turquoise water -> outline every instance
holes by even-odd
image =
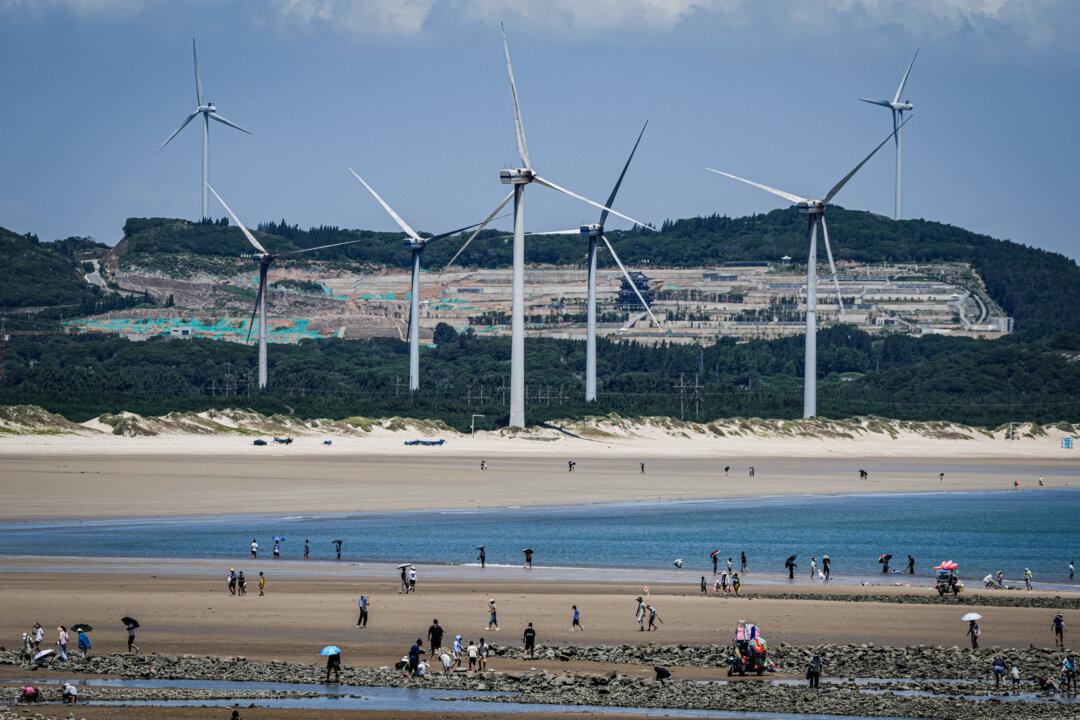
[[[798,575],[807,577],[810,557],[830,554],[835,577],[880,576],[879,554],[893,553],[893,569],[901,569],[909,552],[916,558],[919,575],[930,576],[932,566],[947,558],[960,562],[960,575],[970,578],[1001,570],[1014,581],[1030,566],[1037,582],[1064,583],[1069,560],[1080,561],[1080,489],[1049,489],[1037,492],[997,492],[742,499],[682,503],[277,517],[260,515],[119,520],[0,523],[0,552],[6,555],[238,559],[246,557],[251,539],[256,537],[267,556],[275,534],[284,536],[283,558],[300,558],[305,537],[311,540],[313,559],[333,559],[331,540],[342,539],[344,560],[374,562],[474,563],[477,545],[486,545],[489,564],[519,564],[524,546],[534,548],[536,565],[632,568],[671,568],[674,558],[683,558],[687,573],[710,569],[708,552],[720,548],[722,561],[731,555],[738,566],[740,549],[746,551],[751,571],[782,574],[785,557],[797,553]]]

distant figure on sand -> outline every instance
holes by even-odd
[[[733,572],[733,558],[729,557],[726,562],[727,570],[727,571],[730,576]]]
[[[259,547],[256,539],[253,539],[251,543],[250,550],[250,554],[252,559],[256,559]]]
[[[731,586],[734,593],[738,597],[741,585],[740,579],[738,573],[733,573],[731,582]]]
[[[399,592],[400,593],[408,593],[408,587],[409,589],[408,581],[407,566],[403,565],[400,569],[400,582],[401,586]]]
[[[868,472],[864,469],[860,469],[859,472],[859,476],[860,480],[867,480],[868,478]]]
[[[408,593],[415,593],[416,589],[417,579],[417,572],[414,566],[410,566],[408,573]]]
[[[273,546],[272,550],[272,554],[274,559],[280,559],[280,546],[279,541],[275,540]]]
[[[707,594],[707,584],[705,578],[705,576],[701,576],[700,581],[700,592],[703,596]]]
[[[636,615],[636,619],[639,625],[639,631],[645,631],[645,625],[646,605],[643,601],[642,597],[638,596],[636,599],[637,603]]]
[[[523,658],[534,659],[536,633],[532,622],[529,622],[523,634],[523,641],[524,647],[523,654]]]
[[[420,662],[420,655],[425,654],[423,647],[423,641],[419,637],[410,648],[408,655],[410,673],[415,676]]]
[[[499,629],[497,621],[497,611],[495,599],[491,598],[488,603],[489,617],[488,624],[486,629],[490,630],[493,626],[495,630]]]
[[[741,551],[740,556],[740,563],[741,565],[740,572],[745,573],[748,571],[747,557],[745,551]]]
[[[580,613],[577,605],[572,605],[572,618],[571,631],[578,630],[584,631],[580,621]],[[704,589],[704,577],[702,577],[702,586]]]
[[[1073,581],[1075,573],[1075,563],[1072,561],[1070,561],[1068,567],[1068,579],[1070,583]]]
[[[138,654],[139,649],[135,642],[136,629],[140,626],[133,618],[125,617],[122,621],[127,631],[127,652],[130,653]]]
[[[532,563],[533,551],[530,547],[523,550],[524,558],[524,569],[532,569]]]
[[[569,461],[568,462],[568,472],[572,472],[575,470],[576,466],[576,461],[571,460]]]
[[[266,580],[263,572],[260,572],[258,582],[259,592],[259,596],[265,596],[265,590]]]
[[[939,474],[939,482],[943,482],[944,477],[944,473],[942,472],[940,473]]]
[[[242,569],[238,574],[237,580],[238,590],[238,596],[246,596],[246,578]]]
[[[1064,648],[1064,640],[1066,628],[1062,614],[1058,613],[1055,616],[1052,621],[1052,628],[1054,632],[1055,640],[1055,645]]]
[[[717,551],[712,553],[711,557],[712,565],[712,574],[715,575],[718,573],[718,564],[719,552]]]
[[[648,625],[647,630],[649,631],[658,630],[657,622],[664,622],[658,617],[656,609],[651,604],[648,608]]]
[[[358,601],[359,615],[357,623],[357,627],[366,627],[368,620],[368,613],[369,601],[367,595],[361,594]]]
[[[1029,591],[1033,589],[1032,584],[1032,580],[1033,576],[1030,568],[1025,568],[1023,576],[1025,584],[1025,589]]]
[[[908,554],[907,557],[907,564],[908,572],[911,576],[915,574],[915,568],[916,562],[912,555]]]
[[[339,560],[341,559],[342,545],[343,541],[339,539],[332,541],[335,547],[336,555],[336,559]]]
[[[969,627],[967,634],[970,638],[972,649],[978,649],[979,646],[978,639],[981,633],[981,630],[976,620],[971,620],[969,623]]]
[[[825,554],[822,559],[822,573],[824,577],[824,581],[827,582],[831,579],[831,560],[829,556]]]
[[[730,466],[725,466],[724,469],[724,474],[726,478],[729,474]]]
[[[482,570],[486,567],[486,551],[485,546],[478,546],[479,553],[477,558],[480,562]]]
[[[816,557],[812,557],[810,564],[810,578],[813,579],[817,576],[817,566]]]
[[[645,463],[643,462],[641,463],[640,464],[640,474],[646,474],[645,467]]]
[[[234,568],[230,568],[229,573],[227,577],[227,584],[230,595],[236,595],[236,589],[237,579],[236,572]]]
[[[794,569],[798,566],[795,562],[796,556],[791,556],[785,561],[785,566],[788,571],[789,580],[794,580]]]
[[[751,478],[755,477],[755,470],[754,466],[749,466],[748,470],[749,476]]]
[[[441,643],[444,635],[444,630],[436,617],[433,621],[428,631],[427,636],[430,643],[432,658],[438,654],[442,647]]]
[[[305,539],[303,549],[303,556],[305,560],[309,559],[310,553],[310,544],[309,539]]]
[[[485,472],[487,468],[487,464],[486,460],[481,460],[480,465],[480,470]]]

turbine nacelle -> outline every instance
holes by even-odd
[[[902,111],[909,111],[913,110],[913,104],[909,101],[902,102],[895,102],[890,104],[891,108],[895,110]]]
[[[580,232],[582,236],[589,237],[599,237],[603,235],[604,229],[603,225],[596,223],[586,224],[580,226]]]
[[[419,239],[407,238],[402,241],[403,247],[413,250],[423,250],[427,243],[427,239]]]
[[[521,185],[527,184],[532,182],[534,178],[534,173],[532,169],[528,168],[514,168],[500,170],[500,180],[501,184]]]
[[[808,201],[797,205],[800,214],[813,215],[819,215],[824,213],[825,209],[825,204],[823,201],[816,200],[812,201]]]

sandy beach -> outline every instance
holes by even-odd
[[[416,448],[407,453],[369,453],[341,445],[251,446],[250,440],[239,438],[183,438],[187,444],[164,438],[70,438],[62,438],[66,452],[48,444],[0,438],[0,492],[6,500],[0,508],[0,520],[25,519],[28,507],[36,518],[60,517],[71,518],[252,513],[355,512],[553,505],[789,495],[1007,490],[1019,479],[1024,490],[1034,487],[1041,474],[1047,487],[1077,486],[1077,462],[1055,457],[901,457],[829,454],[799,458],[782,455],[717,454],[706,457],[667,453],[650,455],[650,448],[606,454],[597,446],[554,449],[546,443],[538,453],[489,452],[490,446],[469,451],[450,446]],[[567,472],[567,460],[576,460],[576,472]],[[860,467],[870,472],[869,480],[859,480]],[[480,472],[480,459],[486,459],[488,470]]]

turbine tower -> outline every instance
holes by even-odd
[[[892,111],[896,158],[895,167],[895,196],[894,219],[899,220],[901,216],[901,185],[902,163],[902,132],[899,127],[904,123],[904,112],[913,111],[913,106],[908,99],[901,100],[901,96],[904,90],[912,68],[919,52],[917,48],[910,64],[902,77],[892,100],[883,100],[860,98],[861,101],[888,108]]]
[[[796,205],[800,213],[808,215],[809,251],[808,255],[804,375],[804,401],[803,418],[816,417],[816,378],[817,250],[817,230],[820,222],[831,271],[836,288],[841,314],[843,307],[824,214],[827,205],[859,170],[894,136],[890,134],[857,165],[834,185],[822,199],[809,199],[711,168],[705,169],[772,193]],[[897,126],[898,131],[910,117]]]
[[[506,35],[503,27],[502,34],[514,118],[517,148],[522,167],[500,170],[500,182],[513,186],[512,190],[477,228],[459,250],[458,255],[512,199],[514,203],[514,227],[511,324],[511,382],[509,428],[525,428],[524,287],[524,236],[524,192],[527,185],[535,183],[567,195],[601,210],[605,210],[638,225],[646,227],[643,223],[620,212],[567,189],[539,175],[534,169],[529,158]]]
[[[604,232],[604,227],[609,211],[606,209],[601,211],[599,223],[581,225],[580,234],[588,240],[587,269],[587,313],[585,395],[586,402],[594,402],[596,398],[597,379],[596,374],[596,285],[598,241],[602,241],[657,328],[661,327],[631,276],[624,266]],[[646,121],[606,203],[608,207],[612,206],[648,123]]]
[[[267,277],[270,266],[278,258],[301,254],[361,242],[361,239],[346,241],[281,253],[272,254],[262,245],[239,219],[226,202],[211,186],[207,185],[207,188],[221,204],[257,252],[249,257],[259,260],[259,281],[257,295],[248,330],[247,340],[249,341],[257,312],[260,318],[258,341],[258,389],[266,389],[268,381],[267,349]]]
[[[427,238],[422,237],[398,215],[356,171],[349,167],[349,171],[370,193],[408,237],[404,242],[404,246],[410,249],[412,254],[411,271],[411,296],[409,322],[409,339],[410,361],[409,388],[412,392],[419,388],[419,308],[421,255],[428,243],[475,228],[482,223],[477,223]]]
[[[208,167],[209,123],[211,119],[250,135],[249,131],[219,115],[213,102],[204,102],[195,42],[193,37],[193,51],[197,104],[196,108],[166,140],[158,149],[158,153],[190,123],[196,117],[202,114],[203,126],[202,165],[202,197],[201,216],[204,220],[209,217],[208,198]]]

